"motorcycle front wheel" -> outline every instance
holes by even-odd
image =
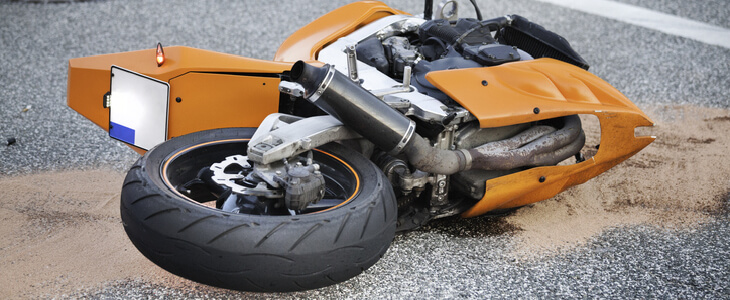
[[[381,171],[371,162],[355,151],[333,142],[311,152],[325,178],[326,195],[316,209],[288,214],[237,213],[221,210],[210,204],[210,195],[204,197],[184,188],[184,184],[195,180],[200,170],[234,155],[245,155],[248,142],[255,128],[228,128],[198,132],[174,138],[155,147],[138,160],[126,175],[121,196],[121,216],[126,233],[137,249],[155,264],[174,274],[202,283],[223,288],[250,291],[282,292],[312,289],[339,283],[358,275],[382,257],[392,241],[396,229],[397,205],[391,186]]]

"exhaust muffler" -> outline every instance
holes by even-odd
[[[290,76],[293,81],[298,83],[304,87],[306,92],[305,97],[311,102],[384,150],[393,155],[400,154],[413,138],[415,130],[415,122],[409,119],[352,81],[346,76],[336,71],[332,65],[316,67],[299,60],[292,68]]]

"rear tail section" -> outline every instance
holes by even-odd
[[[258,60],[222,53],[186,47],[175,46],[164,48],[164,62],[158,66],[157,49],[151,49],[71,59],[69,63],[68,96],[68,106],[72,108],[105,130],[110,131],[110,113],[114,108],[115,99],[122,98],[113,94],[106,96],[111,90],[111,68],[115,66],[169,84],[168,109],[166,134],[168,138],[206,129],[233,127],[256,127],[268,114],[277,112],[279,95],[278,88],[281,74],[291,68],[291,64]],[[139,153],[144,150],[135,148]]]

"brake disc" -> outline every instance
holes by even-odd
[[[211,177],[213,181],[219,184],[230,188],[233,193],[249,196],[256,196],[268,198],[279,198],[283,197],[283,192],[278,189],[271,189],[265,181],[260,181],[256,182],[249,179],[254,167],[248,161],[247,156],[241,155],[227,156],[222,162],[212,164],[209,169],[214,173]]]

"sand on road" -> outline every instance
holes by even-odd
[[[730,110],[680,106],[643,107],[657,124],[649,133],[658,137],[656,141],[637,155],[585,184],[574,187],[552,199],[524,207],[502,218],[513,230],[506,233],[514,235],[522,245],[515,255],[545,255],[557,249],[569,249],[584,242],[607,228],[639,224],[647,224],[663,228],[682,230],[700,225],[722,210],[730,188],[730,137]],[[98,289],[123,280],[132,280],[182,288],[213,289],[193,283],[165,272],[144,258],[126,238],[119,216],[119,197],[124,174],[116,171],[102,170],[82,171],[71,170],[0,178],[0,271],[0,294],[5,298],[21,298],[69,295],[81,291]],[[589,139],[583,151],[590,151],[598,141],[589,138],[598,134],[598,126],[589,122],[586,127]]]

